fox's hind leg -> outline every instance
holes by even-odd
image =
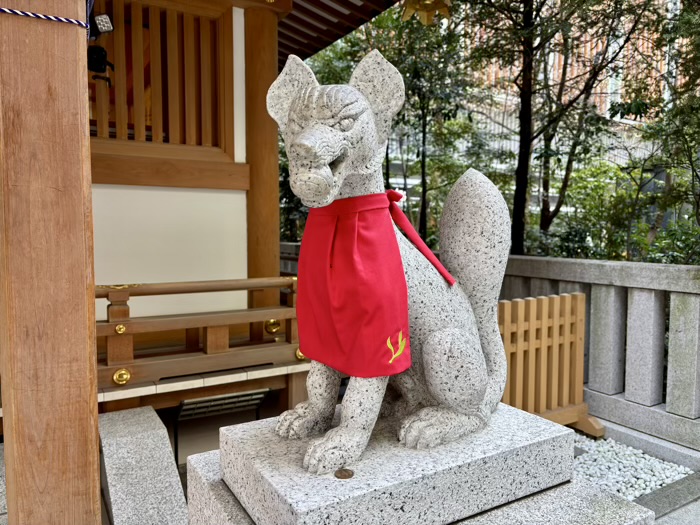
[[[487,367],[481,350],[478,333],[471,334],[469,330],[448,328],[435,332],[428,337],[423,346],[423,364],[427,388],[436,404],[422,408],[405,418],[399,431],[399,440],[407,446],[414,448],[427,448],[455,440],[465,435],[483,429],[488,421],[489,414],[484,412],[482,404],[488,381]]]

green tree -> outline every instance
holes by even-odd
[[[688,263],[698,264],[700,248],[700,90],[700,31],[700,4],[696,2],[683,2],[679,4],[669,4],[671,8],[659,30],[646,40],[653,45],[655,53],[636,52],[634,58],[641,63],[636,74],[626,78],[625,96],[610,108],[612,115],[638,120],[637,130],[644,141],[655,146],[650,158],[641,160],[637,165],[656,165],[666,170],[669,174],[653,219],[640,224],[630,236],[638,248],[640,257],[653,261]],[[675,219],[664,225],[664,213],[667,209]]]
[[[538,255],[564,257],[657,262],[681,264],[700,264],[700,228],[693,219],[690,192],[691,180],[690,171],[680,169],[666,172],[657,164],[652,168],[623,168],[606,162],[599,162],[575,171],[569,192],[568,205],[570,209],[550,232],[544,232],[532,226],[528,231],[529,243]]]
[[[675,167],[687,170],[691,175],[690,193],[692,197],[694,220],[700,227],[700,30],[700,2],[683,2],[678,12],[669,17],[667,30],[659,36],[659,46],[667,45],[669,50],[669,68],[665,76],[668,95],[661,115],[656,124],[649,127],[648,138],[660,140],[667,160]]]
[[[542,153],[544,202],[540,222],[545,231],[560,212],[581,145],[590,131],[591,106],[589,97],[610,71],[632,38],[651,22],[653,0],[470,0],[468,16],[472,30],[471,62],[477,69],[496,62],[504,70],[512,69],[515,73],[510,80],[518,94],[518,158],[515,173],[512,232],[512,253],[524,254],[526,223],[533,145],[540,138],[544,144]],[[561,129],[569,130],[569,143],[564,154],[565,171],[559,191],[560,200],[552,210],[549,199],[553,159],[561,156],[552,147],[557,142],[565,142]],[[561,56],[563,61],[562,75],[551,74],[550,58],[554,54]],[[601,49],[593,55],[584,53],[584,48],[591,42],[601,43]]]

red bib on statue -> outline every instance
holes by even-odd
[[[300,346],[304,355],[342,373],[357,377],[375,377],[399,374],[411,366],[408,314],[408,295],[402,260],[394,227],[394,220],[421,252],[425,254],[452,285],[454,280],[425,245],[395,202],[402,197],[399,193],[391,191],[386,194],[377,194],[337,200],[327,207],[311,209],[306,224],[299,258],[297,312]]]

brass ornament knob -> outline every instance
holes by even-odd
[[[113,380],[115,384],[120,385],[124,385],[129,382],[131,378],[131,372],[127,369],[123,368],[116,371],[113,376]]]
[[[450,18],[450,14],[451,0],[404,0],[403,5],[404,10],[402,17],[402,21],[407,21],[416,13],[423,25],[428,25],[433,24],[436,12],[448,19]]]
[[[122,324],[120,324],[115,327],[115,332],[118,334],[124,334],[126,331],[126,326]]]
[[[301,361],[305,360],[306,358],[299,348],[298,348],[295,353],[296,358]]]
[[[265,320],[264,325],[265,331],[269,334],[273,334],[277,333],[280,329],[281,327],[281,323],[279,320],[275,319],[270,319],[266,321]]]

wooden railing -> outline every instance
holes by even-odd
[[[508,376],[503,398],[503,402],[562,424],[571,426],[596,437],[603,436],[603,428],[597,420],[588,415],[588,408],[584,401],[584,375],[585,295],[581,293],[500,301],[498,313],[500,330],[508,362]]]
[[[97,322],[96,330],[99,344],[104,337],[104,353],[98,356],[98,383],[100,388],[155,381],[167,378],[269,364],[297,363],[299,358],[295,308],[296,278],[288,277],[132,285],[97,286],[95,296],[108,299],[107,320]],[[213,312],[131,318],[128,303],[130,297],[232,291],[248,291],[251,295],[260,290],[277,288],[286,293],[286,303],[282,306]],[[185,330],[185,344],[179,346],[145,350],[136,348],[133,337],[140,334],[171,331]],[[232,337],[231,325],[241,327],[236,333],[237,337]],[[284,340],[274,335],[284,333]]]

